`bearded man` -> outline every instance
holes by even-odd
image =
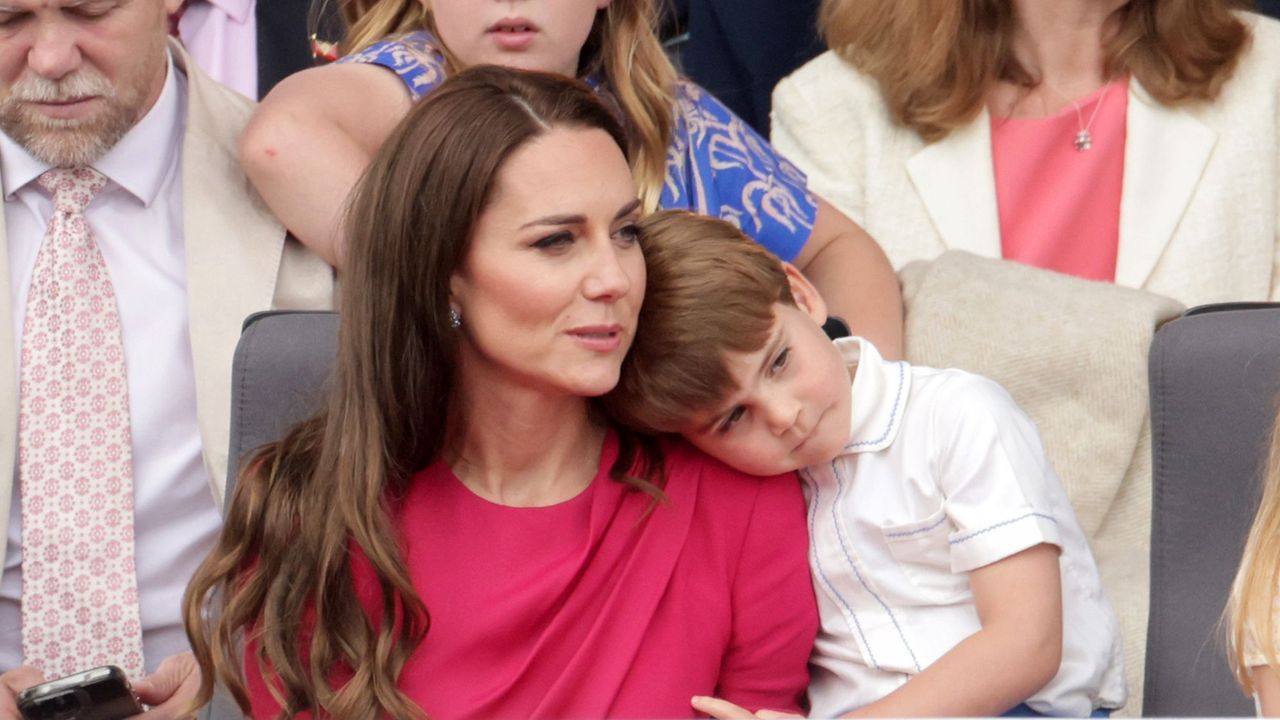
[[[194,674],[179,609],[183,589],[219,531],[227,464],[231,359],[242,321],[249,313],[274,308],[329,308],[334,281],[330,268],[287,237],[245,180],[236,159],[236,140],[251,110],[248,101],[205,76],[167,33],[167,19],[180,0],[0,0],[0,179],[4,200],[0,246],[0,469],[0,517],[0,671],[0,717],[14,717],[12,690],[105,663],[125,668],[153,717],[174,717],[185,710]]]

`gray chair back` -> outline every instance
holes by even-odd
[[[270,311],[253,314],[246,319],[233,359],[230,439],[226,502],[232,499],[238,472],[253,450],[284,435],[291,426],[321,410],[324,389],[333,367],[337,344],[338,322],[336,312]],[[240,720],[243,716],[228,694],[219,686],[211,703],[201,713],[202,720]]]
[[[230,501],[239,469],[254,449],[282,437],[291,426],[313,415],[321,409],[324,389],[334,364],[337,344],[338,321],[336,313],[315,311],[267,311],[253,314],[246,319],[233,361],[230,441],[226,500]]]
[[[1153,486],[1150,601],[1143,712],[1145,716],[1253,716],[1253,703],[1241,693],[1230,674],[1219,622],[1258,497],[1257,487],[1280,391],[1280,304],[1236,304],[1197,307],[1161,328],[1154,338],[1150,355]]]

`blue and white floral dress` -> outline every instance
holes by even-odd
[[[806,176],[771,147],[769,143],[717,99],[697,85],[682,78],[675,87],[674,126],[666,164],[666,176],[659,206],[668,209],[685,209],[727,220],[779,257],[789,261],[794,259],[811,235],[817,211],[817,199],[806,189]],[[381,41],[338,61],[346,63],[366,63],[386,67],[400,77],[414,100],[421,99],[441,84],[447,75],[445,62],[428,32],[417,32],[397,38]],[[608,88],[588,77],[587,81],[601,92],[608,92]]]

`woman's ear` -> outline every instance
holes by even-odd
[[[828,314],[825,302],[815,287],[803,274],[800,270],[790,263],[782,262],[783,269],[787,277],[793,298],[797,306],[808,315],[820,326],[826,322]]]
[[[611,4],[611,0],[596,0],[597,4],[597,10],[604,10]]]

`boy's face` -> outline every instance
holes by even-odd
[[[796,270],[787,266],[798,307],[775,303],[775,319],[764,347],[751,354],[729,354],[724,362],[740,388],[717,407],[696,413],[681,433],[691,444],[736,469],[754,475],[774,475],[829,461],[838,455],[849,438],[851,419],[851,379],[843,358],[821,329],[826,313],[820,297]]]

